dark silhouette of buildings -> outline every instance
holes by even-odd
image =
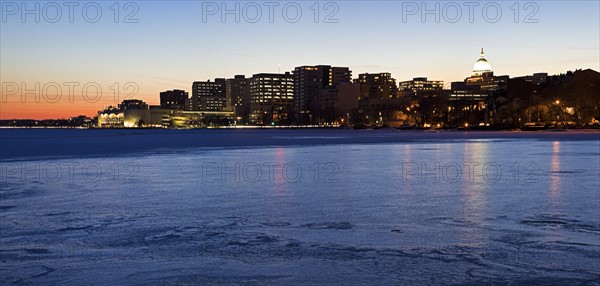
[[[133,99],[129,99],[131,100],[127,100],[121,101],[123,102],[118,105],[118,109],[123,110],[145,110],[149,109],[149,105],[145,102],[143,100]]]
[[[536,85],[541,85],[546,83],[548,78],[548,73],[534,73],[533,75],[529,75],[520,77],[517,77],[517,79],[522,79],[528,82],[532,83]]]
[[[327,65],[319,65],[317,66],[304,66],[296,67],[293,72],[294,82],[294,123],[304,125],[318,123],[324,120],[324,116],[321,112],[323,107],[319,105],[323,102],[320,97],[324,90],[335,89],[339,84],[351,82],[351,70],[347,67],[334,67]]]
[[[237,121],[241,124],[248,124],[250,119],[250,104],[251,100],[250,93],[250,78],[247,78],[243,75],[235,75],[234,78],[226,80],[226,95],[227,101],[231,107],[235,115]]]
[[[360,85],[356,83],[341,83],[334,86],[331,86],[321,91],[318,103],[319,110],[314,112],[320,115],[324,124],[332,124],[336,123],[343,124],[350,124],[351,119],[355,118],[358,107],[358,100],[360,93]]]
[[[371,124],[381,124],[384,119],[393,117],[393,112],[400,109],[403,103],[402,99],[398,95],[398,88],[396,84],[396,80],[392,77],[390,73],[363,73],[354,81],[360,85],[360,92],[358,100],[358,109],[360,123]]]
[[[160,104],[161,108],[166,109],[176,109],[183,110],[188,109],[189,103],[188,92],[183,90],[179,90],[175,89],[176,90],[171,90],[165,91],[160,93]]]

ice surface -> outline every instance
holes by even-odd
[[[202,130],[198,131],[66,130],[1,130],[2,148],[0,191],[0,284],[27,284],[86,285],[93,284],[140,285],[257,284],[298,285],[331,284],[495,284],[598,285],[600,278],[600,146],[599,133],[496,133],[293,130]]]

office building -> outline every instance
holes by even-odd
[[[226,111],[230,109],[227,103],[226,90],[226,80],[222,78],[218,78],[213,81],[195,81],[192,86],[192,110],[199,111]]]
[[[284,74],[277,74],[267,73],[255,74],[250,81],[250,120],[253,124],[264,125],[271,125],[290,124],[290,116],[294,101],[294,90],[293,77],[288,71]]]
[[[418,77],[412,79],[414,80],[400,82],[398,85],[400,91],[407,92],[412,92],[413,95],[418,96],[419,93],[426,93],[430,92],[439,91],[443,89],[443,81],[436,81],[428,80],[427,77]]]

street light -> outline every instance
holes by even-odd
[[[555,99],[555,105],[557,105],[558,111],[558,113],[556,117],[557,118],[556,123],[558,126],[558,121],[560,121],[563,110],[562,110],[561,106],[559,106],[561,102],[557,99],[556,101]],[[564,121],[564,117],[563,115],[563,119]]]

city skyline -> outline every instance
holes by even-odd
[[[9,100],[18,97],[17,100],[21,98],[22,83],[3,82],[2,93],[2,100],[8,100],[2,104],[8,106],[17,104],[30,106],[33,105],[39,106],[45,104],[54,104],[51,106],[57,106],[61,101],[65,101],[65,104],[72,104],[67,101],[74,95],[73,101],[81,100],[81,96],[78,91],[83,92],[79,88],[87,87],[91,94],[96,91],[94,86],[99,86],[102,90],[102,98],[110,98],[111,100],[101,100],[95,102],[93,96],[90,95],[88,100],[84,99],[86,108],[81,111],[68,114],[62,112],[63,116],[48,117],[43,115],[39,116],[10,117],[5,114],[13,114],[6,111],[6,106],[2,111],[0,115],[0,120],[17,119],[31,119],[36,120],[69,118],[81,115],[90,116],[95,116],[98,110],[105,107],[116,106],[120,104],[122,100],[129,99],[136,99],[142,100],[149,105],[161,105],[161,98],[158,96],[164,92],[176,90],[184,91],[191,95],[196,83],[205,80],[196,80],[189,83],[187,87],[173,87],[155,91],[153,95],[143,96],[139,96],[137,92],[130,97],[127,93],[128,90],[134,90],[138,88],[135,82],[122,83],[116,82],[111,85],[107,85],[109,93],[107,94],[106,88],[96,82],[88,82],[80,83],[76,82],[64,83],[58,83],[54,82],[48,83],[39,83],[38,92],[31,91],[37,87],[26,86],[30,83],[25,83],[25,103],[19,102],[12,102]],[[48,91],[55,90],[56,85],[61,86],[62,92],[62,96],[58,102],[50,102],[43,98],[44,84],[48,86]],[[438,80],[425,75],[416,75],[408,79],[400,79],[395,77],[391,72],[391,77],[397,81],[396,86],[398,87],[401,82],[408,81],[418,78],[423,78],[431,80]],[[452,82],[459,82],[470,76],[471,72],[460,80],[448,82],[442,80],[444,89],[449,90]],[[293,74],[294,70],[300,67],[313,66],[313,65],[301,65],[290,70],[273,72],[270,74],[283,74],[288,73]],[[543,73],[545,71],[538,71],[520,75],[498,74],[496,75],[505,75],[511,77],[521,77],[535,74],[539,72]],[[240,74],[239,73],[226,77],[205,79],[209,82],[221,79],[232,79]],[[359,79],[359,74],[349,67],[350,73],[352,73],[351,80],[354,81]],[[370,72],[359,73],[361,74],[372,74],[389,73],[385,71],[374,71]],[[118,101],[115,95],[117,86],[121,90],[118,95]],[[257,72],[249,75],[251,79],[253,75],[263,74],[263,72]],[[13,84],[18,84],[17,90],[11,90]],[[10,97],[5,95],[6,89],[11,91]],[[98,105],[99,102],[106,102],[107,104],[102,106]],[[35,96],[38,96],[40,102],[35,102]],[[48,95],[48,98],[57,97],[54,95]],[[482,55],[485,48],[481,48]],[[66,112],[74,109],[65,109]],[[315,66],[323,66],[323,64],[314,65]],[[557,73],[562,74],[567,70]],[[477,61],[473,61],[477,65]]]
[[[82,113],[90,115],[101,106],[119,104],[112,98],[117,82],[121,97],[135,91],[135,97],[155,105],[158,92],[170,89],[191,90],[191,82],[217,78],[231,78],[237,74],[273,73],[291,71],[297,66],[322,64],[351,67],[352,74],[390,72],[399,82],[421,76],[443,81],[447,85],[468,76],[479,49],[484,46],[496,73],[500,75],[522,76],[539,72],[557,74],[576,69],[600,70],[599,46],[598,3],[593,1],[559,2],[531,2],[536,6],[526,7],[525,2],[516,7],[512,2],[495,2],[503,13],[496,22],[482,17],[481,10],[487,2],[478,3],[473,21],[469,21],[466,6],[461,2],[462,18],[454,24],[445,12],[446,2],[332,2],[335,6],[325,7],[326,2],[318,2],[319,18],[315,24],[313,2],[297,2],[303,13],[299,22],[290,22],[276,13],[272,23],[265,15],[256,23],[251,23],[242,14],[238,23],[235,15],[204,14],[203,5],[222,2],[183,2],[172,6],[160,1],[133,2],[136,9],[121,4],[117,10],[121,12],[115,20],[111,3],[99,2],[103,13],[98,22],[91,23],[77,12],[71,24],[66,9],[57,23],[49,23],[44,13],[36,24],[34,15],[7,14],[8,6],[3,2],[1,69],[3,83],[27,83],[29,88],[36,83],[79,83],[79,89],[87,83],[98,83],[103,91],[102,101],[92,103],[76,98],[73,103],[63,97],[58,103],[34,103],[32,98],[23,103],[13,98],[3,101],[0,119],[25,118],[39,119],[72,116]],[[437,15],[405,13],[411,3],[426,4],[417,8],[435,8],[436,3],[441,4]],[[335,10],[333,18],[336,22],[327,23],[325,17]],[[133,10],[135,23],[125,23]],[[124,89],[130,81],[138,86]],[[46,11],[42,1],[39,11]],[[63,87],[63,94],[67,94],[67,87]]]

